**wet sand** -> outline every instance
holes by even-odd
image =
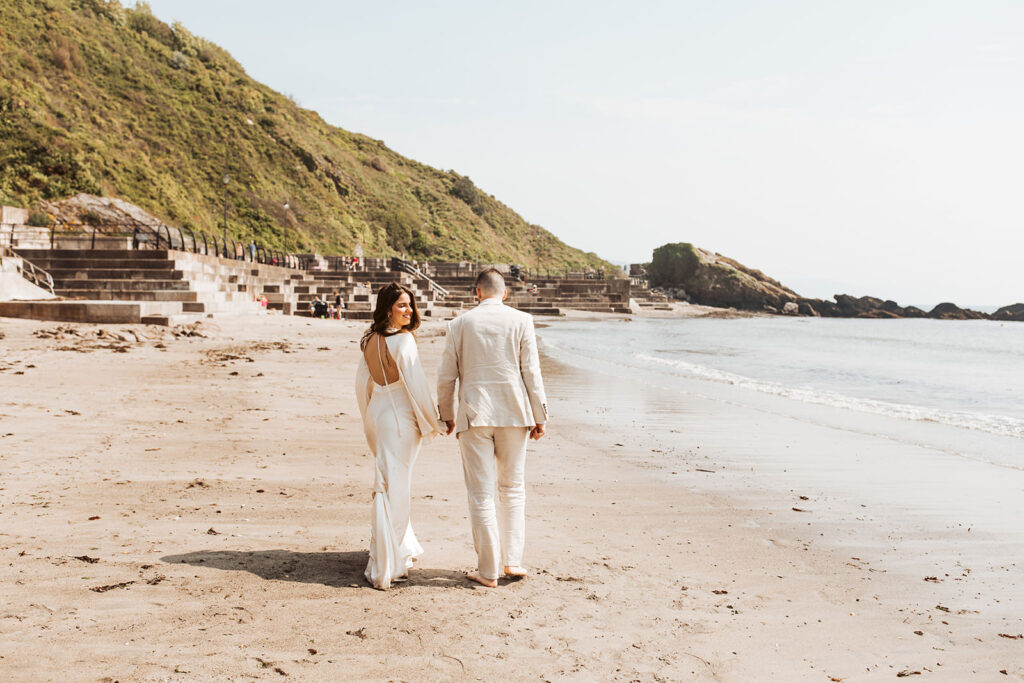
[[[884,508],[860,508],[864,521],[846,517],[849,501],[803,486],[809,475],[796,469],[791,492],[779,492],[791,460],[785,450],[825,448],[853,459],[885,440],[694,393],[685,405],[668,405],[651,392],[636,395],[548,360],[545,365],[554,416],[548,438],[532,444],[528,470],[528,578],[487,590],[462,578],[474,563],[456,441],[441,438],[424,447],[414,477],[413,520],[426,552],[406,583],[383,593],[364,583],[372,469],[351,390],[361,324],[270,316],[227,318],[200,325],[201,336],[174,337],[154,327],[74,326],[80,333],[38,337],[58,324],[0,319],[0,660],[0,671],[13,680],[477,680],[878,680],[919,675],[937,680],[1024,680],[1024,642],[1019,614],[1019,565],[977,568],[913,553],[918,535],[897,538],[905,519]],[[434,377],[442,342],[436,322],[427,324],[419,341],[428,376]],[[971,532],[951,528],[947,541],[959,548]],[[765,472],[764,486],[746,472],[748,464]],[[913,448],[890,440],[893,458]],[[878,536],[900,552],[883,553]]]

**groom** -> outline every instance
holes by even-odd
[[[503,304],[507,292],[502,274],[493,268],[482,271],[475,280],[478,306],[453,320],[449,325],[446,345],[439,372],[438,393],[440,418],[446,423],[448,435],[455,429],[459,442],[469,502],[474,544],[478,559],[478,570],[466,576],[487,587],[496,587],[500,569],[508,576],[526,576],[522,561],[525,533],[525,492],[524,473],[527,440],[543,438],[548,414],[531,316]],[[458,385],[459,408],[455,415],[456,381]],[[498,513],[494,501],[497,487]]]

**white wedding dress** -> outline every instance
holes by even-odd
[[[384,342],[399,371],[399,380],[385,386],[377,384],[371,376],[365,359],[360,363],[356,380],[356,393],[368,445],[375,456],[375,467],[369,559],[364,575],[375,588],[388,589],[393,581],[406,578],[413,559],[423,552],[410,524],[410,496],[412,468],[423,440],[441,433],[436,406],[419,359],[416,343],[412,334],[401,333],[386,337],[377,336],[375,343]]]

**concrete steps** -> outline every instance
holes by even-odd
[[[149,291],[141,290],[109,289],[54,289],[59,296],[68,299],[110,301],[137,301],[194,302],[199,300],[197,292],[186,290],[176,290],[172,291],[162,290]]]
[[[540,306],[517,306],[516,308],[521,311],[533,315],[559,316],[563,315],[559,308]]]
[[[168,323],[150,323],[154,319],[169,319],[181,314],[181,303],[125,301],[83,301],[0,302],[0,317],[22,318],[62,322],[99,323],[135,323],[164,324]]]
[[[125,259],[85,259],[33,257],[28,255],[24,256],[46,270],[65,271],[113,270],[117,271],[130,270],[142,271],[147,270],[175,270],[173,262],[166,259],[141,259],[137,260]],[[24,255],[20,249],[16,252]]]
[[[63,291],[77,290],[98,291],[110,290],[127,291],[143,291],[164,290],[173,291],[190,289],[190,283],[185,280],[139,279],[102,279],[62,278],[54,277],[54,287]]]
[[[384,269],[356,271],[305,271],[174,250],[135,250],[116,247],[105,249],[18,249],[19,253],[53,274],[58,295],[75,301],[107,306],[115,302],[166,306],[153,314],[136,307],[138,315],[164,316],[246,313],[265,310],[254,300],[261,295],[267,296],[268,308],[290,314],[309,315],[309,306],[315,294],[331,302],[336,292],[347,305],[343,316],[353,320],[371,319],[375,291],[384,284],[397,281],[412,289],[422,316],[450,316],[475,306],[474,276],[465,275],[466,268],[455,269],[460,275],[436,278],[438,283],[450,293],[441,297],[428,280]],[[509,280],[509,305],[534,315],[560,315],[565,308],[591,312],[629,314],[630,306],[646,308],[668,303],[644,288],[637,303],[631,303],[630,281],[548,277],[533,279],[526,283]],[[430,264],[429,272],[445,264]],[[111,314],[123,318],[123,310]],[[528,290],[536,285],[536,294]]]
[[[560,315],[563,308],[590,312],[629,314],[629,284],[626,280],[571,278],[534,278],[524,282],[518,282],[510,279],[506,281],[509,292],[506,304],[536,315]],[[468,308],[476,305],[475,288],[475,277],[462,275],[458,276],[441,276],[436,278],[438,284],[449,290],[445,303],[460,304]],[[536,294],[529,292],[535,286]]]
[[[83,249],[44,249],[17,249],[18,252],[31,259],[38,259],[106,261],[113,261],[117,260],[138,263],[146,261],[166,261],[173,252],[165,249],[142,250],[122,249],[99,249],[95,250]]]
[[[373,310],[359,311],[353,311],[345,310],[342,317],[345,320],[373,320]],[[312,315],[307,307],[296,311],[292,314],[301,317],[312,317]]]
[[[295,276],[303,277],[301,273],[285,268],[171,250],[128,250],[119,249],[55,249],[23,250],[25,256],[37,259],[54,273],[56,294],[68,305],[49,309],[23,309],[21,314],[30,316],[37,313],[45,319],[96,322],[136,322],[159,319],[170,321],[210,314],[261,313],[264,309],[255,299],[265,285],[271,285],[283,299],[291,296],[290,284]]]
[[[184,272],[180,270],[161,268],[117,269],[95,268],[78,266],[69,268],[53,268],[48,270],[55,279],[76,280],[141,280],[145,279],[180,280],[184,278]]]

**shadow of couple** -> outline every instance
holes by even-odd
[[[370,589],[370,585],[365,581],[363,573],[368,561],[368,551],[317,552],[307,553],[274,549],[254,551],[198,551],[160,558],[163,562],[232,571],[246,571],[267,580],[274,580],[321,584],[327,586],[345,588]],[[450,570],[426,569],[415,567],[410,571],[409,580],[393,584],[397,588],[413,586],[458,587],[469,588],[464,573]]]

